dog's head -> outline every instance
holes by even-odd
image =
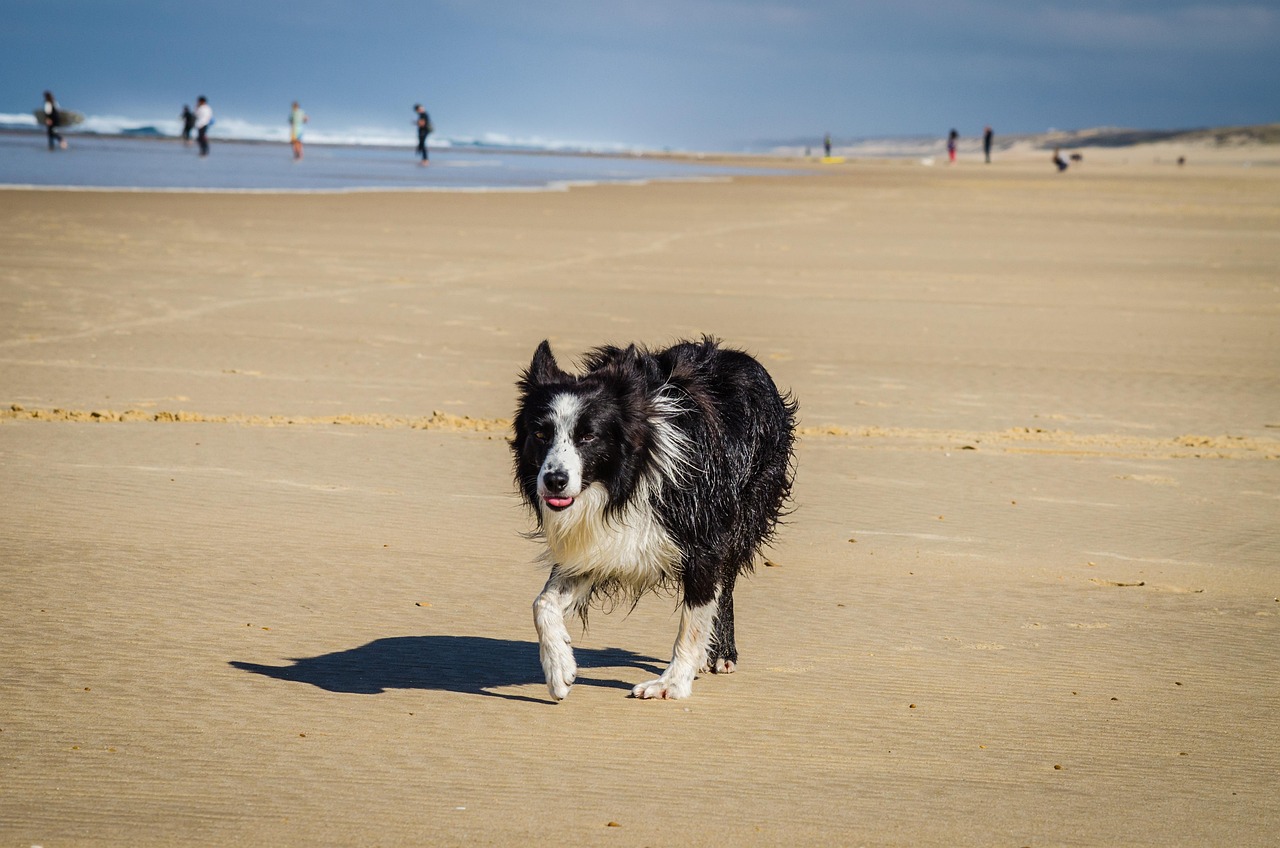
[[[637,459],[646,445],[643,380],[635,352],[603,362],[598,351],[587,373],[579,377],[560,369],[547,341],[538,346],[531,363],[518,382],[519,394],[511,446],[515,457],[516,479],[527,502],[534,508],[540,522],[550,514],[570,512],[592,491],[608,510],[617,510],[631,493],[638,473]]]

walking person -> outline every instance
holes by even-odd
[[[194,129],[195,123],[195,115],[189,105],[184,104],[182,112],[180,116],[183,125],[182,134],[184,145],[189,146],[191,143],[191,135]]]
[[[212,109],[207,100],[204,96],[198,96],[195,114],[195,127],[197,134],[197,141],[199,148],[200,157],[206,157],[209,152],[208,130],[214,122]]]
[[[303,144],[302,140],[304,124],[308,122],[308,117],[297,101],[293,101],[289,117],[290,131],[290,138],[295,161],[303,159]]]
[[[993,141],[993,131],[990,126],[986,126],[984,130],[983,141],[983,146],[986,164],[990,164],[991,160],[991,153]]]
[[[59,108],[53,94],[49,91],[44,91],[44,99],[43,110],[49,150],[66,149],[67,143],[57,129],[62,120]]]
[[[950,132],[947,141],[947,149],[950,163],[954,164],[956,160],[958,141],[958,134],[957,130],[953,128]]]
[[[417,152],[420,156],[420,165],[425,166],[429,165],[428,157],[427,138],[434,129],[429,116],[422,104],[415,104],[414,108],[416,113],[416,123],[418,135]]]

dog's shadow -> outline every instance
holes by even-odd
[[[234,668],[286,681],[306,683],[331,692],[359,694],[378,694],[390,689],[431,689],[535,702],[549,702],[549,697],[539,698],[493,691],[505,687],[543,682],[537,643],[477,637],[432,635],[383,638],[349,650],[292,660],[289,666],[273,666],[237,661],[228,663]],[[631,684],[616,680],[604,680],[582,675],[594,668],[633,667],[660,675],[659,660],[616,648],[578,649],[574,653],[580,669],[576,685],[631,689]]]

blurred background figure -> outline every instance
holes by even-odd
[[[429,164],[428,159],[427,138],[434,129],[429,116],[422,104],[415,104],[414,108],[416,113],[416,123],[418,134],[418,144],[416,149],[420,156],[420,164],[425,167]]]
[[[303,144],[302,140],[304,127],[308,120],[306,113],[301,109],[298,101],[294,101],[289,115],[290,139],[295,160],[301,160],[303,156]]]
[[[199,146],[199,155],[204,158],[209,152],[208,132],[214,121],[212,108],[204,96],[198,96],[195,114],[195,127],[197,134],[197,142]]]
[[[49,91],[45,91],[43,109],[44,119],[48,140],[48,146],[51,151],[60,148],[65,150],[68,145],[57,129],[61,122],[61,117],[59,108],[53,94]]]
[[[191,135],[195,126],[195,115],[189,105],[184,104],[180,117],[183,123],[182,136],[185,145],[190,145],[191,141]]]

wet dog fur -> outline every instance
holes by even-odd
[[[585,618],[594,601],[635,601],[651,589],[668,588],[679,596],[681,617],[671,663],[659,678],[633,687],[636,698],[685,698],[698,672],[732,673],[739,659],[734,637],[733,592],[738,575],[750,571],[761,546],[771,539],[788,503],[792,480],[796,402],[779,391],[763,366],[749,355],[706,338],[653,351],[637,346],[596,348],[585,355],[581,374],[563,371],[545,340],[520,379],[512,445],[517,486],[534,515],[550,574],[533,607],[542,664],[550,694],[558,701],[566,697],[578,672],[564,618],[571,613]]]

